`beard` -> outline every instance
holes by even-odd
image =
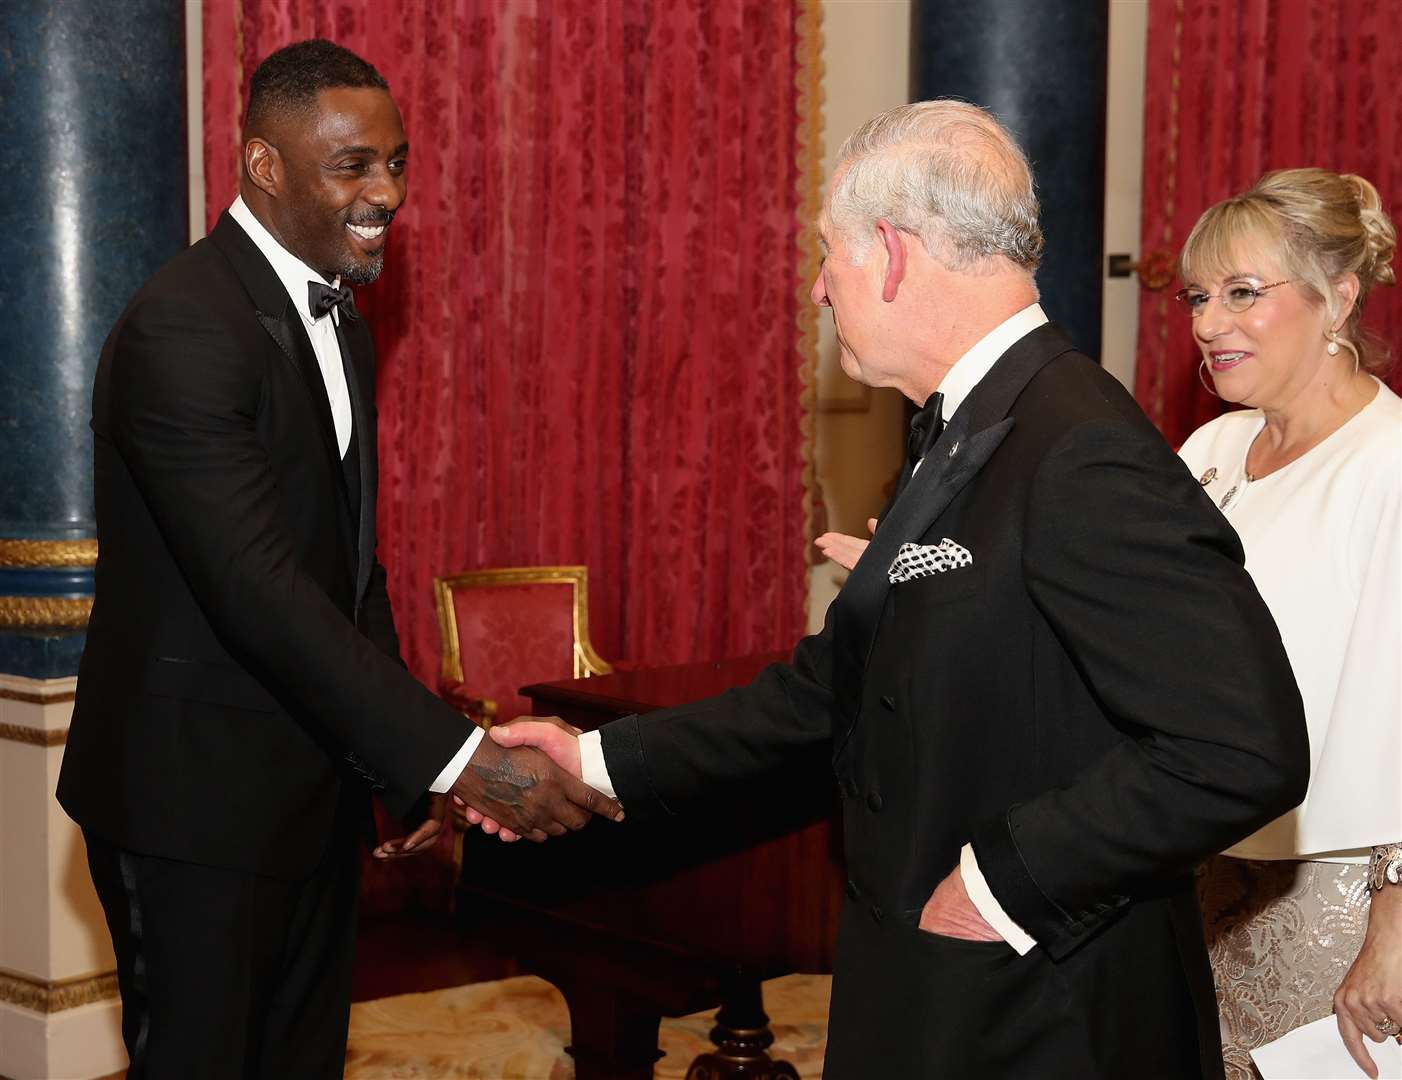
[[[360,261],[348,252],[346,257],[336,271],[342,280],[358,286],[372,284],[380,275],[384,266],[384,248],[366,261]]]
[[[359,251],[351,241],[347,241],[336,271],[342,279],[355,285],[367,285],[373,283],[380,275],[384,266],[384,255],[387,244],[387,232],[379,251],[369,257]],[[367,227],[384,226],[387,230],[394,217],[393,213],[381,212],[346,217],[346,224]]]

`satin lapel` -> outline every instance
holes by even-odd
[[[339,478],[340,456],[324,380],[308,335],[291,301],[287,301],[278,316],[259,311],[257,315],[259,322],[299,372],[317,418],[317,426],[323,447],[333,467],[333,475]]]
[[[1049,323],[1028,334],[1003,355],[955,413],[918,470],[909,479],[879,523],[875,535],[834,602],[835,692],[839,708],[849,725],[836,748],[840,748],[860,712],[863,677],[890,589],[888,571],[902,544],[917,540],[929,530],[957,495],[984,466],[1015,425],[1008,411],[1032,377],[1053,358],[1075,348],[1059,327]]]
[[[926,532],[973,477],[982,468],[1015,424],[1011,417],[972,435],[966,433],[968,416],[950,423],[891,507],[837,598],[835,612],[835,641],[839,671],[835,687],[843,713],[853,722],[860,707],[861,681],[890,589],[888,571],[902,544],[916,540]]]
[[[358,434],[360,489],[359,515],[357,541],[356,607],[360,605],[367,589],[373,563],[375,544],[375,513],[377,494],[377,463],[374,433],[371,420],[375,390],[373,342],[363,318],[348,319],[342,318],[337,332],[342,345],[354,427]]]
[[[227,212],[222,213],[209,239],[230,262],[245,286],[253,303],[258,321],[297,370],[309,395],[323,448],[333,469],[331,474],[340,484],[340,458],[324,382],[309,338],[298,314],[281,281],[253,241]]]
[[[338,518],[349,546],[354,547],[356,532],[346,509],[348,502],[335,432],[325,385],[309,336],[281,280],[251,238],[226,211],[220,217],[209,239],[228,260],[235,270],[252,300],[257,320],[298,372],[317,420],[318,438],[325,455],[339,510]]]

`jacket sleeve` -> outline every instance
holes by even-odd
[[[371,572],[363,604],[363,617],[366,636],[385,654],[404,666],[401,650],[387,588],[387,572],[376,556]]]
[[[799,641],[790,663],[770,665],[750,684],[698,702],[612,722],[600,729],[605,765],[616,794],[629,813],[672,812],[720,785],[752,778],[789,762],[793,754],[831,744],[835,706],[831,686],[831,614],[823,631]]]
[[[1070,431],[1042,463],[1033,482],[1024,541],[1024,575],[1030,595],[1087,685],[1128,738],[1063,788],[1052,790],[975,826],[973,844],[979,865],[1000,905],[1055,957],[1068,952],[1113,917],[1134,895],[1190,874],[1196,864],[1300,803],[1308,780],[1309,752],[1302,703],[1273,619],[1244,569],[1239,539],[1168,448],[1128,423],[1096,420]]]
[[[422,687],[399,663],[358,632],[321,587],[301,569],[282,513],[273,469],[255,426],[265,388],[261,364],[236,345],[238,335],[186,303],[151,297],[129,312],[111,357],[109,425],[114,443],[208,621],[232,655],[288,706],[289,713],[317,725],[384,779],[386,807],[400,815],[421,795],[470,734],[469,722]],[[389,641],[382,626],[376,632],[382,646]]]

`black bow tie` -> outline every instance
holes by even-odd
[[[308,281],[309,308],[314,319],[318,319],[328,314],[339,305],[343,314],[355,319],[358,315],[354,305],[352,291],[349,287],[333,288],[316,281]]]
[[[943,396],[941,392],[934,392],[923,407],[911,420],[908,444],[908,452],[909,462],[912,468],[922,459],[938,438],[943,428],[942,408]]]

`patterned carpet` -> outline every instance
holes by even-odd
[[[527,976],[365,1002],[353,1006],[345,1078],[351,1080],[568,1080],[575,1074],[564,1046],[568,1038],[568,1014],[563,998],[549,983]],[[764,983],[764,1001],[776,1039],[770,1056],[789,1061],[805,1080],[820,1078],[831,977],[794,975]],[[681,1080],[694,1057],[712,1048],[708,1036],[715,1014],[711,1011],[662,1022],[660,1045],[666,1055],[657,1065],[655,1077]]]

